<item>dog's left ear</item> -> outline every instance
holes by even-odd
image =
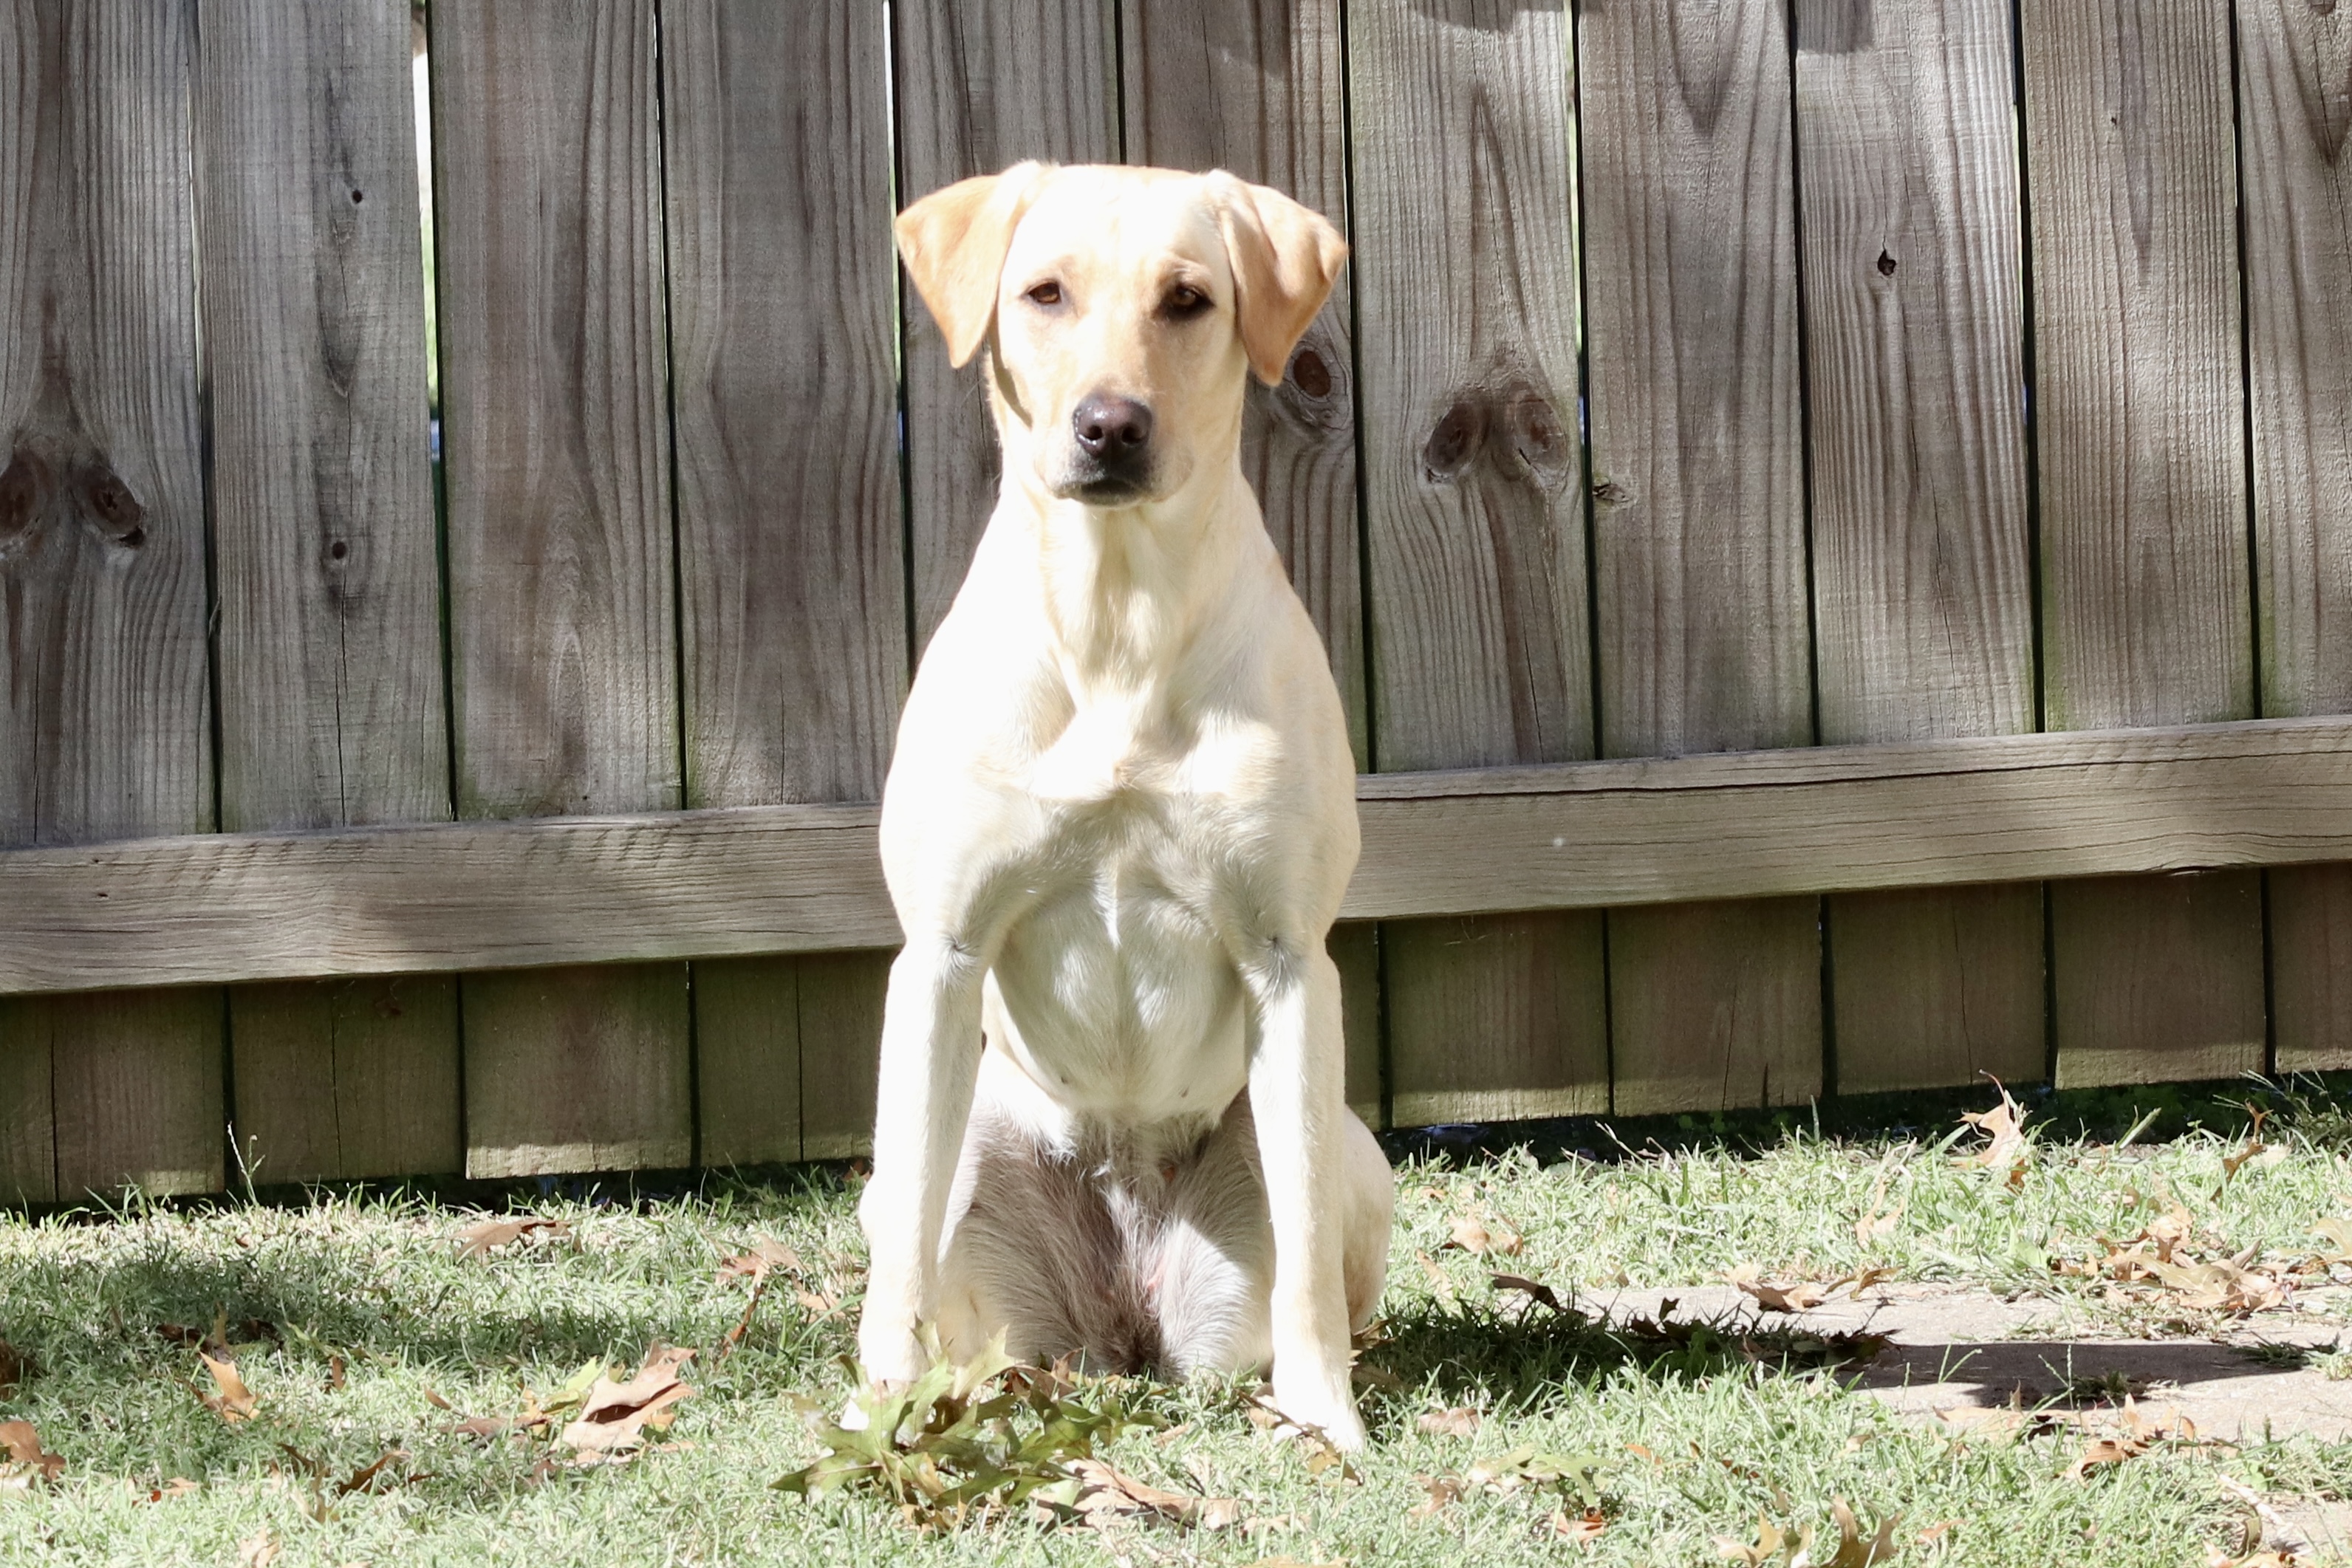
[[[1261,381],[1272,386],[1282,380],[1290,353],[1328,298],[1349,250],[1345,241],[1328,220],[1280,193],[1219,171],[1208,176],[1216,189],[1220,223],[1236,287],[1236,315],[1240,335],[1253,370]]]

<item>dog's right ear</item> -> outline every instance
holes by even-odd
[[[966,365],[989,335],[1004,260],[1013,232],[1047,171],[1047,165],[1025,161],[998,174],[967,179],[921,198],[898,215],[894,227],[898,246],[915,287],[940,327],[954,367]]]

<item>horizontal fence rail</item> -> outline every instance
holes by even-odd
[[[2352,719],[2324,718],[1362,777],[1359,791],[1364,848],[1341,917],[1366,921],[1667,904],[1700,897],[1756,897],[2295,864],[2352,858]],[[794,806],[411,826],[277,835],[199,835],[0,853],[0,995],[854,950],[897,946],[900,936],[880,873],[874,806]]]

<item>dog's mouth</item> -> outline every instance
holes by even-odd
[[[1081,479],[1064,489],[1064,498],[1077,500],[1095,507],[1114,507],[1129,505],[1148,499],[1150,495],[1149,486],[1139,480],[1108,475],[1088,479]]]

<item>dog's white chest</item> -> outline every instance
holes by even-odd
[[[1113,720],[1068,736],[1042,759],[1033,793],[1046,822],[1036,902],[1011,925],[994,965],[1001,1018],[991,1021],[1003,1044],[1046,1092],[1072,1110],[1132,1124],[1218,1113],[1246,1082],[1244,997],[1227,943],[1215,925],[1218,906],[1233,903],[1232,869],[1244,862],[1249,811],[1230,794],[1247,737],[1213,737],[1174,758],[1155,755]]]

